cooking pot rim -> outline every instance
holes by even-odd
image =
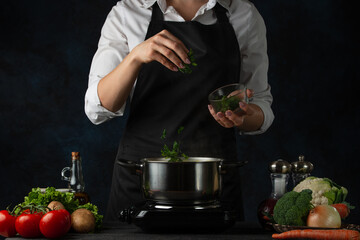
[[[190,157],[186,159],[182,159],[184,160],[181,162],[169,162],[169,159],[167,158],[157,158],[153,157],[155,158],[145,158],[141,159],[141,162],[146,163],[167,163],[174,164],[193,163],[197,163],[216,162],[222,162],[225,160],[221,158],[205,157]]]

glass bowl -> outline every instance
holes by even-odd
[[[236,111],[240,109],[239,104],[240,101],[246,103],[250,102],[246,93],[247,88],[244,84],[234,83],[235,84],[231,84],[223,86],[215,90],[209,94],[208,99],[215,112],[221,112],[225,113],[227,110]]]

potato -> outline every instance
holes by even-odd
[[[94,214],[90,211],[86,209],[76,209],[71,215],[71,223],[72,229],[76,232],[80,233],[84,233],[93,232],[95,228],[95,219]]]
[[[65,208],[64,206],[61,202],[57,201],[53,201],[49,203],[47,207],[51,209],[52,210],[66,209]]]

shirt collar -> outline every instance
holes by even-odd
[[[232,0],[209,0],[207,4],[206,5],[204,10],[208,10],[213,8],[217,2],[228,10],[229,10]],[[148,8],[152,6],[155,2],[158,2],[160,9],[164,12],[165,12],[167,7],[166,0],[144,0],[142,6],[144,8]]]

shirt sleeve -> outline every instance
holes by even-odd
[[[240,134],[252,135],[264,133],[271,125],[274,119],[274,115],[271,106],[273,100],[270,87],[267,76],[269,63],[268,58],[267,51],[266,28],[263,19],[255,7],[251,4],[247,23],[248,25],[247,31],[244,38],[240,40],[244,43],[241,46],[241,68],[240,77],[241,81],[246,83],[247,88],[254,90],[254,95],[251,101],[251,103],[255,104],[260,107],[264,115],[264,121],[259,130],[250,132],[240,132]]]
[[[85,112],[90,121],[95,124],[99,124],[118,116],[122,116],[125,108],[125,103],[118,112],[111,112],[102,106],[99,98],[97,89],[99,81],[115,68],[124,58],[129,53],[129,49],[126,37],[121,28],[122,24],[121,13],[121,2],[118,2],[117,6],[112,9],[108,15],[102,28],[97,50],[93,58],[91,65],[88,82],[88,88],[85,95]]]

